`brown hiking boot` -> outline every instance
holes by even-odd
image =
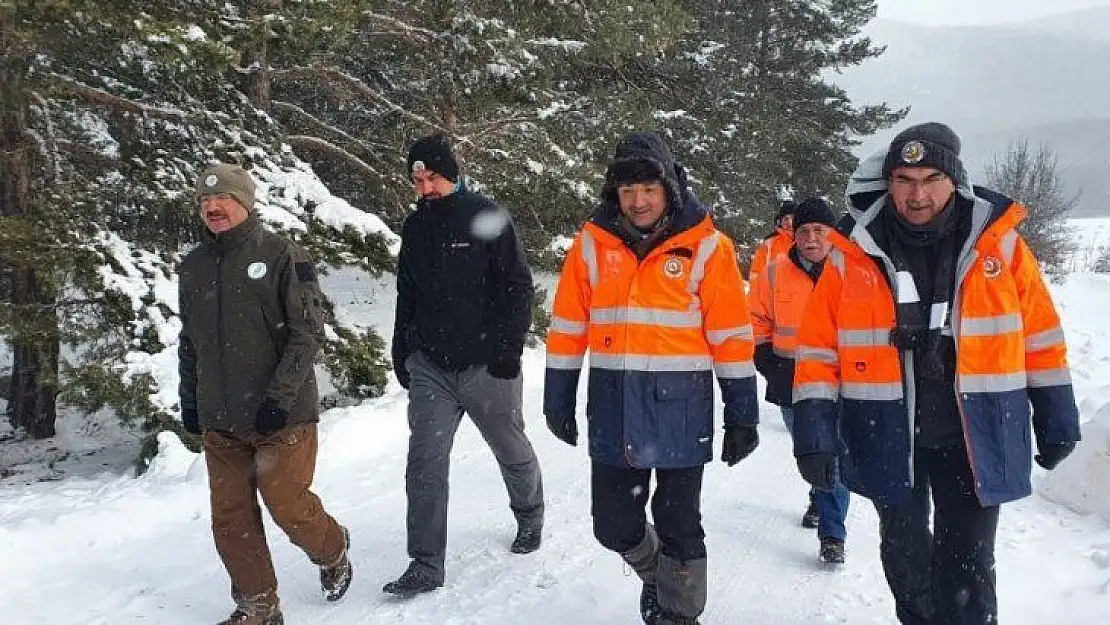
[[[353,568],[349,558],[350,539],[348,529],[341,527],[346,545],[338,560],[329,565],[320,567],[320,580],[322,591],[326,600],[330,602],[337,601],[343,597],[349,588],[353,573]]]
[[[222,621],[217,625],[284,625],[284,620],[276,594],[272,591],[252,597],[242,598],[237,597],[237,609],[226,619]]]

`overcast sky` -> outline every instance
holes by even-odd
[[[988,24],[1019,21],[1082,9],[1110,5],[1110,0],[878,0],[878,17],[908,22],[936,25]]]

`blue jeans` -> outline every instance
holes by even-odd
[[[846,531],[845,522],[849,506],[849,491],[839,480],[838,469],[834,476],[835,481],[833,491],[822,491],[811,488],[810,493],[810,499],[817,509],[819,517],[818,534],[819,538],[829,537],[843,541],[846,539]],[[781,407],[783,422],[793,438],[794,413],[792,408],[786,407]]]

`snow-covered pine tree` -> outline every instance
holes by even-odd
[[[884,104],[855,106],[845,92],[831,83],[829,73],[879,55],[883,51],[858,33],[875,14],[874,0],[832,0],[826,3],[795,0],[725,0],[714,2],[682,2],[695,21],[694,30],[673,53],[665,55],[648,75],[661,77],[656,86],[645,91],[645,97],[655,105],[654,117],[665,127],[697,180],[702,197],[715,207],[720,224],[744,247],[758,240],[778,206],[776,191],[784,185],[794,188],[799,196],[822,195],[838,198],[857,161],[851,152],[857,138],[898,122],[906,111],[892,111]]]
[[[35,389],[51,403],[32,413],[53,424],[53,398],[64,388],[63,400],[87,410],[108,408],[150,430],[176,426],[176,291],[173,268],[182,251],[197,240],[199,229],[192,192],[196,172],[213,160],[235,161],[247,166],[260,184],[259,213],[274,227],[298,239],[323,263],[380,271],[389,267],[395,238],[380,220],[334,197],[290,147],[284,129],[251,102],[252,67],[242,65],[254,27],[250,17],[286,28],[314,29],[296,21],[324,3],[285,1],[276,7],[288,13],[249,13],[248,7],[184,0],[157,3],[83,0],[0,3],[0,88],[5,98],[0,188],[4,189],[0,249],[7,287],[0,302],[0,324],[17,355],[26,352],[38,357],[16,371],[14,386]],[[382,341],[371,329],[333,322],[324,361],[342,391],[359,397],[381,391],[389,367],[382,357]],[[10,404],[13,425],[23,425],[24,410],[16,401]],[[37,286],[33,302],[18,292],[28,284]],[[58,370],[58,342],[69,346]],[[51,428],[26,429],[30,435],[48,436]],[[348,32],[334,19],[337,32]]]

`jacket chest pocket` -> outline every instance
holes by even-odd
[[[449,238],[438,249],[439,259],[437,274],[439,278],[441,289],[457,292],[461,289],[472,288],[483,284],[488,271],[489,258],[484,246],[479,242],[461,238]]]

